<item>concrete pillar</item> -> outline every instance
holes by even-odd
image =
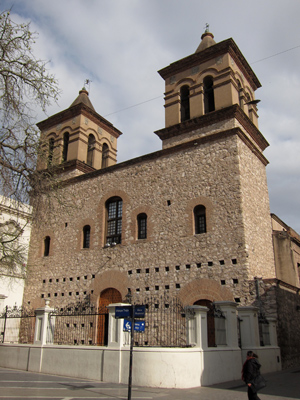
[[[118,306],[128,306],[128,304],[122,303],[115,303],[107,306],[109,310],[109,316],[108,339],[108,347],[119,348],[121,348],[130,344],[130,333],[128,332],[123,332],[124,319],[116,319],[115,316],[115,307]]]
[[[36,318],[35,331],[34,340],[34,344],[38,344],[43,345],[53,343],[54,327],[55,320],[49,314],[55,310],[49,306],[50,300],[46,299],[45,302],[45,307],[40,308],[35,310]],[[47,336],[48,333],[48,338]]]
[[[269,317],[267,319],[269,323],[269,329],[270,345],[273,346],[278,346],[277,335],[276,322],[277,322],[276,318]]]
[[[214,302],[215,306],[220,309],[225,317],[226,339],[226,344],[228,347],[232,347],[237,348],[238,346],[238,340],[237,317],[237,305],[235,302],[225,301],[217,301],[219,302]]]
[[[207,334],[207,314],[208,308],[204,306],[199,306],[195,305],[188,307],[188,311],[186,312],[187,324],[187,344],[193,346],[205,349],[208,347]]]
[[[260,346],[259,332],[258,319],[258,308],[251,306],[247,306],[243,307],[238,307],[238,314],[240,321],[241,346],[242,349],[252,349]]]

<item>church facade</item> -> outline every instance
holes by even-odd
[[[254,91],[261,86],[259,81],[234,41],[229,39],[216,44],[210,32],[205,32],[195,53],[168,66],[158,72],[165,81],[165,127],[155,133],[162,141],[162,150],[120,163],[116,163],[117,139],[122,133],[95,111],[85,89],[81,90],[78,97],[69,108],[39,123],[42,144],[46,156],[40,159],[37,166],[39,170],[55,168],[59,170],[61,182],[55,194],[39,199],[38,215],[32,227],[27,276],[23,304],[35,308],[42,306],[45,299],[50,299],[52,307],[65,307],[72,303],[79,303],[87,299],[96,307],[124,301],[129,291],[136,304],[143,304],[149,296],[160,298],[176,298],[184,306],[203,305],[213,312],[215,302],[233,302],[240,306],[257,306],[260,317],[266,321],[270,318],[279,320],[278,291],[288,290],[292,295],[291,302],[295,310],[299,301],[299,273],[289,274],[289,281],[284,284],[285,274],[278,277],[274,257],[273,232],[270,214],[266,170],[268,162],[263,153],[268,143],[258,128],[257,102]],[[287,347],[284,357],[287,366],[300,360],[300,348],[293,356]],[[287,321],[278,329],[278,337],[286,329]],[[285,263],[283,268],[296,268],[294,258],[289,265]]]

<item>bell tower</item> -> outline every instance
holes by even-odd
[[[214,39],[214,35],[207,29],[201,37],[201,42],[194,53],[158,71],[165,82],[165,128],[155,133],[163,140],[163,149],[192,139],[201,136],[211,134],[224,128],[225,124],[235,126],[248,124],[252,133],[247,132],[249,139],[253,140],[253,133],[258,139],[262,151],[267,145],[258,130],[257,100],[255,98],[255,91],[261,84],[236,44],[231,38],[218,43]],[[214,127],[212,132],[211,127],[207,133],[207,126]],[[224,125],[219,126],[222,120]]]
[[[60,112],[37,124],[41,132],[41,153],[38,160],[37,169],[42,170],[51,167],[58,167],[63,173],[71,171],[73,177],[74,176],[100,169],[116,164],[117,146],[117,139],[122,133],[117,129],[108,121],[96,112],[89,98],[87,90],[83,88],[77,97],[68,109]]]

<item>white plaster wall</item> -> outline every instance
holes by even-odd
[[[225,348],[202,350],[198,348],[135,348],[133,355],[133,385],[142,386],[172,388],[187,388],[205,386],[227,381],[240,379],[242,364],[245,358],[245,351],[238,349]],[[101,347],[75,346],[51,346],[19,345],[1,344],[0,349],[0,367],[13,368],[38,372],[109,382],[126,384],[128,382],[129,350],[125,349],[120,350]],[[281,370],[281,364],[276,361],[281,352],[277,346],[253,349],[259,356],[263,373]]]

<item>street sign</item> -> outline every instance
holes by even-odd
[[[125,318],[131,318],[132,316],[132,310],[133,306],[131,305],[127,306],[116,306],[115,309],[115,317],[116,319]],[[145,305],[135,305],[134,308],[134,318],[145,318]]]
[[[123,318],[127,318],[131,317],[132,313],[132,306],[116,306],[115,309],[115,318],[118,319]]]
[[[143,332],[144,332],[145,328],[145,321],[135,321],[134,326],[134,331]],[[131,320],[128,320],[124,319],[124,322],[123,331],[129,332],[131,331],[131,327],[132,325]]]
[[[136,305],[134,309],[134,317],[137,318],[145,318],[145,305]]]

